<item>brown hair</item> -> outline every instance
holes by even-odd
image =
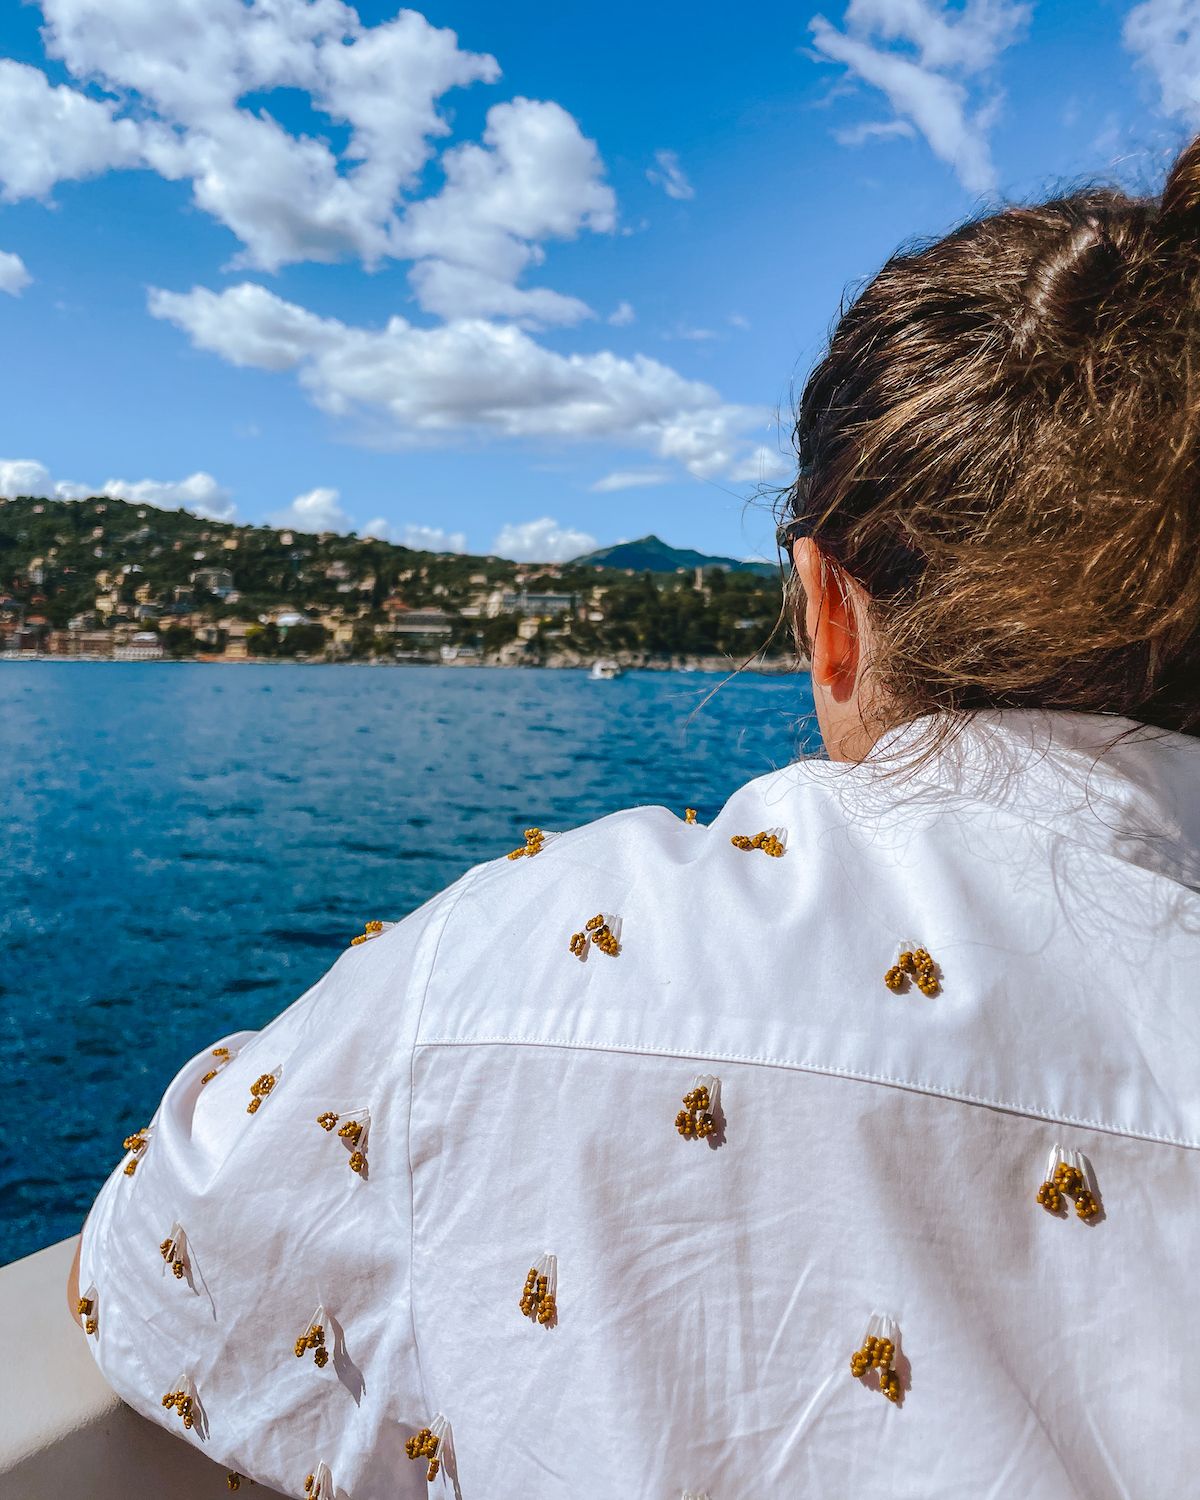
[[[873,646],[870,671],[893,719],[1004,706],[1094,710],[1200,734],[1200,137],[1177,158],[1159,200],[1102,188],[1081,190],[1034,207],[1011,207],[892,257],[841,316],[803,392],[794,433],[801,472],[787,499],[830,563],[861,583],[869,596]]]

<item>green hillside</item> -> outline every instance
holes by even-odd
[[[233,524],[104,497],[68,501],[21,496],[0,501],[0,651],[102,656],[141,649],[173,656],[446,659],[574,665],[608,654],[636,665],[702,659],[744,660],[767,643],[780,605],[778,579],[730,559],[715,559],[650,538],[565,564],[517,563],[496,557],[421,552],[370,537]],[[770,650],[773,662],[788,661],[788,644],[781,637]]]

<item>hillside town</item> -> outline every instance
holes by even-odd
[[[688,564],[672,567],[673,551],[654,537],[629,545],[632,558],[652,558],[656,570],[619,566],[622,547],[606,549],[605,560],[520,564],[500,557],[420,552],[373,537],[235,525],[104,497],[73,501],[20,497],[0,500],[0,656],[129,661],[184,659],[236,663],[250,660],[351,661],[404,664],[586,666],[602,656],[624,667],[725,666],[750,659],[767,671],[795,666],[784,633],[776,631],[779,580],[761,567],[687,553]]]

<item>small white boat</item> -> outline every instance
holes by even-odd
[[[616,679],[622,675],[622,667],[614,660],[601,658],[594,661],[589,676],[591,681],[606,681]]]

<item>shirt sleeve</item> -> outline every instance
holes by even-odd
[[[80,1285],[88,1343],[107,1381],[130,1406],[200,1447],[229,1469],[298,1497],[319,1463],[328,1465],[339,1491],[372,1492],[402,1467],[404,1439],[424,1415],[410,1314],[411,1186],[408,1141],[413,1046],[428,982],[447,921],[470,875],[397,925],[373,924],[315,986],[261,1031],[228,1036],[187,1063],[171,1083],[147,1128],[135,1136],[96,1200],[82,1235]]]

